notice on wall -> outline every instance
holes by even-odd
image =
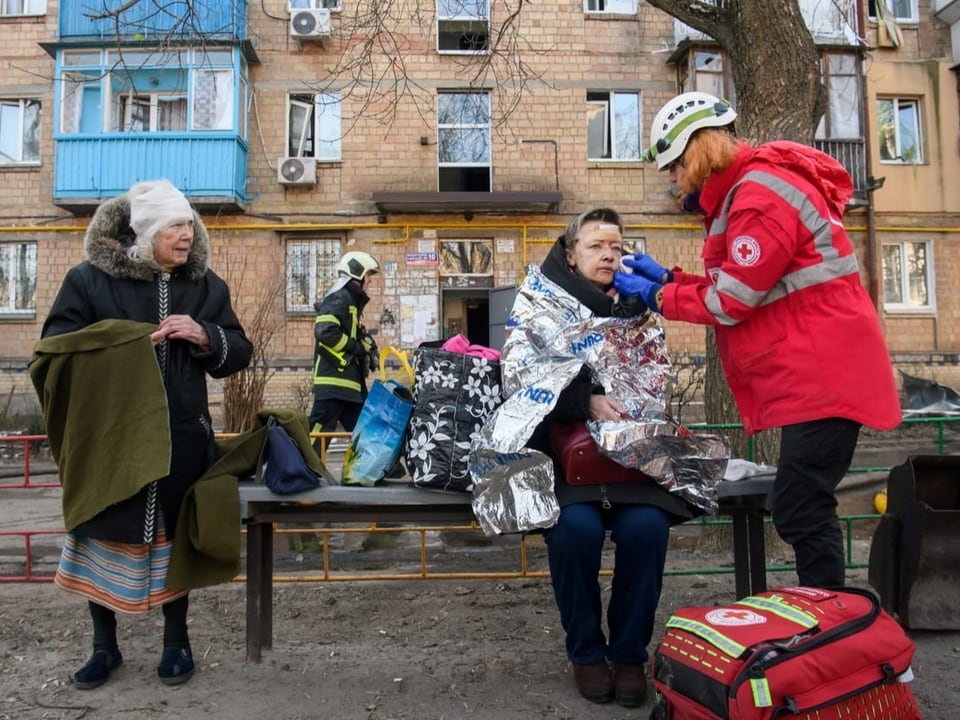
[[[439,303],[437,295],[402,295],[400,299],[400,325],[401,335],[400,340],[403,347],[416,347],[423,342],[439,340]]]

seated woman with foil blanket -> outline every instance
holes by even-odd
[[[551,421],[592,421],[615,430],[630,426],[647,430],[646,438],[675,434],[676,427],[666,419],[665,397],[671,369],[660,324],[637,297],[618,298],[613,287],[613,274],[621,265],[623,224],[618,213],[607,207],[586,212],[570,223],[539,268],[529,268],[510,317],[502,361],[505,401],[482,429],[472,448],[471,469],[474,479],[474,509],[486,532],[530,530],[532,526],[543,527],[555,598],[566,635],[566,649],[579,692],[594,703],[615,700],[627,708],[642,705],[646,695],[645,668],[661,589],[670,527],[703,513],[681,493],[671,491],[662,480],[615,484],[567,484],[547,433]],[[599,576],[602,550],[608,530],[615,546],[614,569],[605,633]],[[647,458],[665,453],[651,444]],[[717,466],[721,476],[725,459]]]

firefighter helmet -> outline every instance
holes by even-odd
[[[362,282],[368,274],[379,272],[379,264],[370,254],[360,251],[351,251],[342,256],[337,265],[337,269],[338,273],[343,274]]]

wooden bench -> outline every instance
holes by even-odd
[[[248,661],[260,662],[262,650],[272,648],[273,592],[273,523],[394,523],[436,525],[451,524],[469,525],[474,519],[470,494],[434,491],[401,484],[368,487],[338,486],[325,487],[292,496],[277,496],[265,487],[249,482],[240,482],[241,512],[247,530],[246,553],[246,644]],[[733,529],[734,571],[738,598],[766,589],[765,554],[763,520],[767,507],[767,494],[772,489],[773,478],[766,476],[721,483],[719,492],[720,514],[731,516]]]

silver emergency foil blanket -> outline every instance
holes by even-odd
[[[656,479],[661,486],[682,496],[687,502],[709,514],[715,514],[717,510],[716,485],[724,477],[730,453],[727,444],[717,436],[702,434],[678,434],[676,426],[671,423],[659,423],[624,421],[587,422],[587,427],[602,453],[625,467],[633,467]]]
[[[501,366],[504,401],[489,417],[471,444],[469,467],[473,483],[473,511],[486,535],[523,532],[555,525],[560,508],[553,490],[554,464],[546,454],[525,447],[536,428],[555,406],[560,393],[577,375],[585,363],[593,370],[594,381],[627,410],[630,421],[587,423],[602,452],[625,465],[640,468],[667,489],[681,494],[685,500],[711,514],[716,512],[716,484],[722,479],[729,450],[718,437],[706,435],[680,436],[684,431],[667,418],[668,386],[674,376],[658,316],[650,313],[638,318],[596,318],[585,306],[543,275],[538,267],[529,267],[508,321]]]

